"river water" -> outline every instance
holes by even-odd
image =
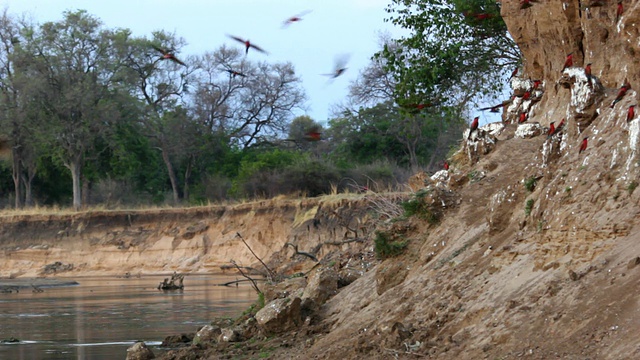
[[[0,340],[16,338],[20,343],[0,344],[0,360],[74,359],[101,360],[126,359],[126,349],[136,341],[145,341],[157,355],[163,350],[157,347],[166,336],[194,332],[201,326],[207,324],[214,318],[225,317],[236,317],[258,298],[255,291],[247,285],[229,287],[217,285],[237,279],[235,276],[207,275],[191,275],[184,278],[184,291],[166,292],[157,290],[157,286],[166,276],[143,276],[139,278],[91,277],[73,279],[80,285],[72,286],[43,288],[44,292],[36,293],[26,287],[18,293],[0,293]]]

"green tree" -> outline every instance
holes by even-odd
[[[376,56],[384,58],[397,83],[395,90],[395,97],[398,105],[411,107],[416,104],[439,104],[465,107],[469,101],[479,94],[497,94],[502,88],[504,82],[496,81],[512,71],[520,62],[521,54],[507,31],[506,25],[500,15],[500,3],[493,0],[393,0],[386,10],[392,15],[389,21],[410,31],[409,35],[396,40],[395,46],[388,46]]]
[[[65,12],[62,20],[55,22],[47,22],[27,34],[25,44],[21,48],[20,60],[15,62],[27,84],[24,88],[33,105],[41,107],[35,110],[46,117],[46,125],[38,127],[38,137],[43,143],[48,145],[53,156],[71,172],[73,195],[73,207],[78,210],[82,205],[82,169],[88,156],[95,156],[96,139],[106,136],[111,126],[118,118],[118,106],[114,100],[113,92],[123,64],[117,51],[123,47],[119,43],[129,35],[126,30],[106,30],[98,19],[81,10],[73,12]]]
[[[171,186],[174,204],[179,203],[181,197],[179,179],[176,173],[175,165],[179,158],[184,152],[178,154],[177,150],[182,148],[191,141],[188,135],[181,131],[180,123],[189,121],[188,116],[183,107],[185,96],[188,90],[188,84],[196,67],[192,65],[190,59],[184,59],[186,66],[170,60],[163,60],[162,55],[153,47],[169,49],[178,57],[181,48],[185,45],[185,40],[163,31],[155,31],[151,39],[141,38],[135,39],[131,42],[128,58],[129,78],[136,84],[134,92],[139,99],[146,105],[143,120],[145,133],[160,152],[166,169]]]

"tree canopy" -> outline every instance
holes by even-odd
[[[521,56],[514,42],[510,37],[505,24],[500,15],[500,3],[493,0],[393,0],[386,10],[391,16],[388,21],[409,31],[409,35],[396,40],[392,46],[387,45],[377,56],[384,59],[397,84],[394,93],[396,102],[402,106],[410,106],[418,104],[433,105],[438,104],[458,106],[465,105],[477,94],[494,95],[498,93],[505,82],[499,80],[519,65]]]

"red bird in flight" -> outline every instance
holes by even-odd
[[[490,112],[496,113],[500,112],[500,107],[504,108],[513,102],[513,100],[516,96],[515,95],[511,97],[513,98],[504,101],[500,104],[483,108],[478,109],[482,111],[486,110],[490,110]]]
[[[248,54],[249,49],[252,48],[256,50],[265,54],[269,53],[257,45],[251,43],[249,40],[242,39],[242,38],[231,35],[227,35],[228,37],[237,41],[245,45],[245,54]]]
[[[619,20],[619,19],[622,15],[624,11],[624,10],[623,6],[622,1],[618,1],[617,5],[616,16],[616,24]]]
[[[184,66],[186,66],[186,64],[176,58],[172,50],[168,49],[161,48],[154,45],[151,45],[153,49],[157,50],[158,52],[162,53],[162,58],[161,56],[160,60],[170,60]]]
[[[470,128],[469,134],[468,136],[468,140],[469,140],[473,131],[477,130],[479,125],[479,117],[475,117],[472,122]]]
[[[628,109],[628,111],[626,120],[627,122],[632,121],[635,115],[635,110],[634,112],[635,105],[631,105]]]
[[[310,141],[320,141],[321,139],[321,133],[317,130],[311,130],[305,134],[305,140]]]
[[[626,93],[631,87],[629,83],[625,81],[625,84],[623,84],[618,93],[616,97],[612,103],[610,107],[611,108],[613,108],[617,102],[621,101],[623,97],[624,97]]]
[[[292,23],[301,21],[303,16],[311,12],[311,10],[307,10],[295,15],[290,17],[286,19],[283,23],[283,28],[287,27]]]
[[[228,72],[234,79],[237,76],[246,77],[247,75],[238,71],[237,71],[230,69],[224,69],[224,71]]]
[[[566,57],[566,59],[563,67],[562,70],[563,71],[567,68],[573,66],[573,57],[572,53],[569,53]]]
[[[329,76],[333,79],[334,79],[342,75],[347,69],[346,65],[348,61],[349,57],[349,55],[343,55],[336,57],[333,73],[323,74],[321,74],[325,76]]]
[[[579,154],[586,150],[588,141],[588,137],[584,137],[584,139],[583,139],[579,149]]]
[[[469,11],[465,11],[464,13],[463,11],[463,15],[468,18],[474,18],[481,21],[484,20],[488,19],[493,17],[495,15],[488,13],[474,13]]]

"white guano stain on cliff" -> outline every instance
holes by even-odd
[[[497,136],[504,130],[505,126],[503,123],[499,122],[494,122],[485,125],[481,127],[481,131],[482,130],[490,134],[490,135]]]
[[[618,153],[618,149],[617,148],[613,150],[612,155],[611,161],[610,164],[610,169],[612,169],[616,164],[617,157]]]
[[[570,106],[581,112],[588,104],[589,99],[592,98],[593,88],[589,86],[589,81],[583,68],[579,67],[572,67],[565,70],[563,74],[565,74],[569,77],[574,79],[571,88],[571,97]]]
[[[546,141],[543,143],[542,154],[542,167],[546,167],[548,162],[548,159],[552,149],[552,141]]]
[[[636,158],[636,155],[638,143],[638,139],[640,135],[640,120],[637,118],[629,122],[629,141],[628,139],[629,145],[629,154],[625,164],[625,168],[626,172],[630,171],[634,163],[634,159]]]
[[[563,132],[560,144],[560,152],[565,154],[566,155],[568,154],[564,151],[567,149],[568,145],[567,140],[568,140],[568,136],[565,132],[564,134]]]
[[[542,133],[542,126],[538,123],[527,123],[518,125],[514,135],[517,138],[531,138],[538,135]]]

